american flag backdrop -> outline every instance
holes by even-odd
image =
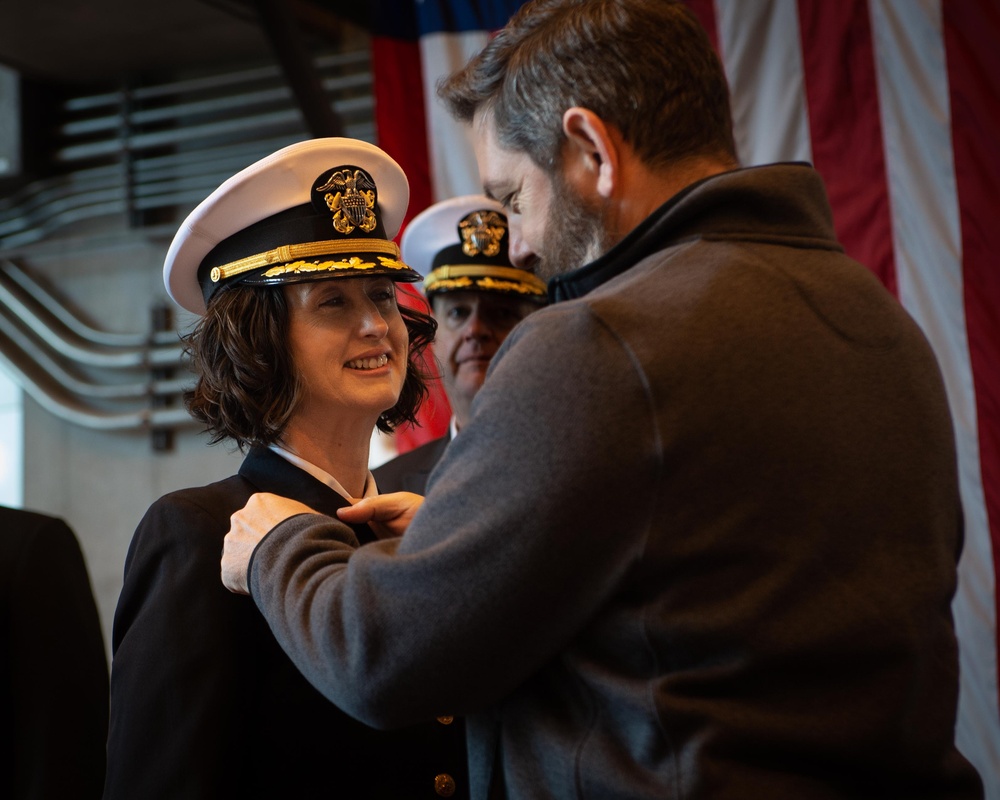
[[[990,800],[1000,800],[1000,703],[998,699],[997,586],[1000,539],[1000,0],[688,0],[720,53],[730,84],[738,148],[744,165],[796,160],[814,163],[826,182],[839,235],[849,254],[871,268],[923,328],[940,360],[954,416],[966,527],[958,593],[953,605],[960,644],[962,677],[957,741],[982,774]],[[378,142],[401,163],[411,180],[411,217],[434,201],[481,190],[466,130],[451,121],[434,96],[437,78],[462,65],[519,6],[520,0],[398,0],[380,8],[382,30],[372,39]],[[444,432],[448,417],[447,402],[438,391],[420,427],[398,434],[401,451]]]

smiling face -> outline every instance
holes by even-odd
[[[289,310],[288,344],[301,389],[294,417],[298,424],[363,424],[370,430],[381,413],[396,404],[406,376],[408,348],[408,331],[397,307],[395,285],[388,277],[373,276],[358,278],[344,278],[289,284],[283,287]]]
[[[441,375],[445,390],[460,428],[467,419],[472,400],[483,384],[490,361],[513,327],[539,306],[535,303],[518,297],[482,291],[450,291],[433,296],[432,305],[438,328],[433,346],[435,354],[441,366]]]

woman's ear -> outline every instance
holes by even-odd
[[[563,131],[567,139],[564,162],[569,176],[571,166],[582,175],[588,175],[593,181],[592,190],[607,199],[612,196],[619,178],[619,153],[612,129],[595,113],[583,107],[572,107],[564,112],[562,120]]]

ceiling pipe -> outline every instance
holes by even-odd
[[[283,75],[279,66],[269,65],[228,71],[207,76],[181,79],[165,83],[135,87],[129,91],[138,101],[155,100],[207,90],[217,91],[226,87],[278,78]],[[366,48],[344,52],[320,55],[314,60],[318,69],[341,69],[359,67],[368,68],[369,54]],[[81,112],[97,108],[120,105],[122,99],[120,90],[95,94],[89,94],[67,99],[64,104],[66,111]]]
[[[149,343],[151,336],[102,332],[84,324],[17,264],[3,263],[0,276],[0,363],[8,368],[17,384],[45,410],[69,423],[96,430],[153,430],[155,443],[157,434],[194,423],[183,404],[183,393],[190,385],[192,377],[186,370],[183,346],[161,347]],[[115,378],[101,384],[79,377],[61,364],[60,359],[86,367],[117,371]],[[45,313],[40,315],[18,293],[27,294],[32,302],[40,305]],[[174,369],[184,369],[187,380],[170,377]],[[82,336],[91,340],[84,345],[70,341],[67,332],[78,339]],[[157,335],[177,339],[177,333],[164,331]],[[128,343],[123,346],[108,347],[109,342]],[[114,404],[128,404],[129,408],[115,409]],[[133,379],[138,370],[143,379]]]
[[[3,273],[8,276],[36,302],[70,331],[81,339],[96,345],[108,347],[146,347],[150,345],[178,345],[178,334],[173,331],[142,333],[118,333],[99,330],[86,324],[23,268],[14,261],[0,261]]]
[[[51,349],[68,359],[87,366],[106,369],[148,368],[152,367],[163,368],[181,367],[184,362],[184,347],[179,344],[175,346],[132,347],[102,350],[86,343],[82,345],[72,340],[62,331],[56,330],[10,288],[10,278],[0,269],[0,308],[5,308],[9,315],[20,320]]]
[[[302,115],[315,107],[294,94],[278,64],[262,69],[242,70],[113,92],[72,98],[61,103],[55,125],[56,143],[49,155],[54,167],[73,171],[20,186],[13,194],[0,199],[0,256],[26,255],[27,248],[57,236],[60,228],[97,218],[149,212],[187,212],[228,177],[262,157],[307,136]],[[342,135],[367,141],[375,141],[369,52],[364,47],[346,53],[324,54],[312,60],[312,82],[322,77],[318,110],[338,119]],[[121,169],[127,159],[129,171]],[[318,30],[310,21],[309,31]]]
[[[6,367],[20,387],[41,407],[55,416],[72,424],[90,429],[106,431],[147,430],[162,428],[173,428],[192,425],[194,421],[184,407],[146,407],[131,411],[108,411],[91,408],[72,398],[68,398],[45,386],[31,369],[30,361],[17,352],[1,351],[0,364]]]
[[[0,313],[0,333],[19,349],[30,363],[35,366],[49,379],[71,393],[87,400],[109,400],[116,401],[140,399],[153,396],[178,396],[191,386],[193,378],[181,379],[154,379],[124,383],[98,384],[84,380],[72,374],[40,347],[4,314]]]

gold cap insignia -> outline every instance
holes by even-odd
[[[459,230],[462,240],[462,250],[464,254],[471,257],[481,255],[488,257],[496,256],[500,251],[501,241],[507,230],[507,223],[503,216],[494,211],[481,210],[472,212],[462,219],[459,224]]]
[[[358,228],[368,234],[376,228],[377,220],[374,210],[376,202],[376,186],[370,175],[362,169],[343,167],[334,171],[327,180],[312,189],[316,193],[321,194],[328,209],[333,212],[332,226],[341,234],[348,235]]]

